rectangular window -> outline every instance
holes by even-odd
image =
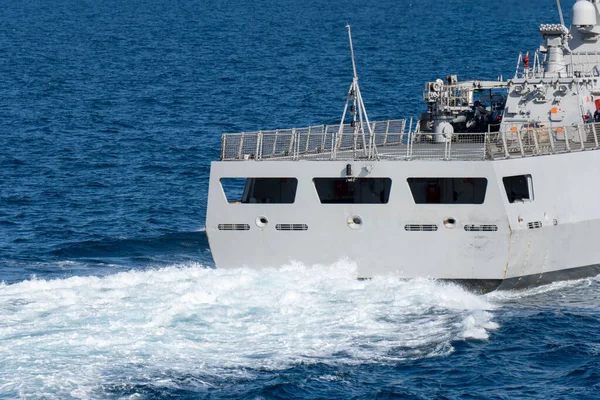
[[[289,204],[294,203],[296,194],[297,184],[298,182],[296,178],[222,178],[220,181],[228,202],[236,204],[262,203],[281,204]]]
[[[447,178],[408,178],[407,181],[416,204],[483,204],[485,197],[487,185],[487,178],[461,178],[449,177]]]
[[[314,178],[313,180],[321,203],[326,204],[387,204],[389,200],[391,185],[391,178],[357,178],[353,179],[341,178]]]
[[[519,201],[529,201],[533,200],[533,191],[532,180],[531,175],[518,175],[516,176],[503,177],[503,181],[509,203],[513,203]]]

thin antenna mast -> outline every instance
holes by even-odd
[[[354,55],[352,38],[351,33],[351,29],[350,25],[346,25],[346,26],[348,33],[349,42],[351,55],[351,58],[353,70],[353,78],[357,80],[358,78],[356,68]]]
[[[353,71],[353,80],[348,93],[347,99],[336,139],[336,143],[333,146],[333,156],[335,159],[336,153],[342,143],[344,128],[344,122],[348,108],[349,103],[352,99],[353,105],[349,108],[353,118],[350,125],[353,129],[354,139],[354,150],[356,154],[359,131],[362,139],[362,147],[367,157],[370,158],[377,152],[374,145],[374,138],[370,123],[366,111],[358,83],[358,77],[355,62],[350,24],[346,26],[348,33]],[[368,147],[365,138],[365,131],[364,126],[366,123],[369,134],[369,142]],[[357,122],[357,114],[359,119]]]
[[[556,2],[559,14],[561,25],[565,25],[562,11],[561,7],[560,0],[556,0]]]

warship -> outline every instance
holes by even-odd
[[[276,267],[295,261],[308,265],[328,265],[342,259],[355,263],[359,279],[390,273],[406,279],[421,277],[455,281],[483,291],[531,287],[560,280],[590,277],[600,273],[600,251],[596,249],[595,235],[600,229],[600,198],[597,185],[600,168],[600,0],[577,0],[573,5],[570,28],[566,28],[558,0],[560,23],[539,26],[544,42],[534,53],[519,54],[515,74],[511,79],[459,81],[454,74],[425,84],[423,94],[427,109],[417,120],[370,121],[360,93],[349,26],[348,33],[354,74],[340,124],[222,135],[220,160],[211,163],[206,231],[216,268],[249,267]]]

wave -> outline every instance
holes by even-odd
[[[522,299],[530,299],[531,302],[537,299],[542,300],[550,296],[555,297],[556,292],[561,292],[561,298],[565,299],[574,296],[578,296],[579,290],[592,286],[596,286],[600,285],[600,275],[595,277],[553,282],[549,284],[526,289],[514,290],[499,290],[488,293],[485,297],[495,302],[502,302],[506,303],[511,302],[518,301]]]
[[[75,277],[53,280],[32,280],[0,285],[0,367],[5,372],[0,378],[0,393],[17,396],[90,397],[113,377],[131,376],[135,380],[169,370],[184,374],[240,374],[249,369],[276,370],[307,363],[346,364],[387,363],[451,354],[455,341],[485,340],[498,325],[493,321],[496,306],[484,297],[466,291],[455,285],[423,279],[403,281],[392,275],[359,282],[355,265],[342,261],[330,266],[308,266],[292,264],[275,269],[252,270],[248,269],[215,270],[193,263],[143,271],[129,271],[103,277]]]

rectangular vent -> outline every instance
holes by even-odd
[[[542,226],[542,222],[540,221],[535,221],[533,222],[529,222],[527,225],[529,229],[534,229],[541,228]]]
[[[250,226],[247,224],[219,224],[218,227],[219,230],[230,231],[246,231],[250,229]]]
[[[482,231],[494,232],[498,230],[498,227],[495,225],[464,225],[464,230],[468,232],[484,232]]]
[[[403,227],[407,231],[422,231],[429,232],[436,231],[438,230],[438,226],[434,224],[408,224]]]
[[[305,224],[277,224],[276,226],[276,230],[283,231],[304,231],[308,230],[308,226]]]

